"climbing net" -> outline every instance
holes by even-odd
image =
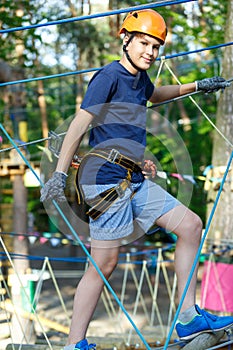
[[[160,326],[163,337],[167,339],[163,349],[167,349],[186,294],[199,259],[214,215],[232,162],[233,153],[231,153],[212,209],[195,259],[185,288],[178,307],[175,306],[175,300],[176,278],[173,274],[171,284],[166,268],[166,260],[163,256],[164,250],[160,249],[155,252],[150,250],[151,257],[154,253],[156,256],[155,280],[153,285],[149,275],[148,253],[145,258],[141,262],[141,268],[139,277],[135,276],[134,263],[132,260],[132,255],[126,255],[124,262],[125,266],[125,270],[120,293],[121,297],[119,298],[94,261],[87,248],[58,203],[53,200],[53,204],[57,212],[71,233],[75,241],[82,249],[86,257],[85,262],[91,262],[104,282],[105,286],[105,291],[102,297],[106,310],[110,318],[117,315],[118,319],[123,312],[132,327],[125,339],[127,343],[131,343],[132,331],[133,329],[147,349],[151,349],[147,341],[132,319],[136,316],[140,302],[149,325],[153,325],[156,317]],[[159,7],[169,5],[173,5],[190,2],[195,0],[180,0],[175,1],[162,1],[125,9],[110,11],[104,13],[84,16],[22,27],[0,30],[0,34],[46,26],[59,25],[69,22],[75,22],[114,15],[142,9]],[[39,257],[43,262],[38,278],[36,291],[33,301],[29,300],[31,307],[33,320],[39,324],[50,349],[54,348],[46,335],[43,325],[43,321],[37,313],[35,306],[38,301],[46,269],[53,282],[69,325],[69,316],[56,279],[56,275],[50,263],[51,259],[47,257]],[[1,153],[14,149],[32,172],[42,187],[43,183],[35,171],[30,163],[21,150],[22,147],[43,142],[52,138],[52,136],[19,145],[12,139],[4,126],[0,123],[0,128],[12,146],[8,148],[0,150]],[[162,316],[157,302],[158,284],[161,271],[163,275],[168,296],[170,303],[167,322],[168,330],[164,333]],[[215,49],[233,44],[233,42],[223,44],[193,51],[184,52],[159,58],[160,62],[155,85],[164,66],[168,70],[174,79],[180,84],[179,80],[167,62],[169,59],[207,50]],[[91,73],[101,68],[94,68],[92,69],[82,70],[78,71],[20,80],[0,84],[0,87],[22,83],[29,83],[33,81],[49,79],[87,73]],[[137,291],[135,298],[133,311],[131,316],[124,305],[127,280],[130,273]],[[13,258],[25,258],[30,259],[30,256],[22,256],[19,254],[9,254],[2,238],[0,238],[0,241],[4,251],[3,255],[9,261],[23,290],[24,284],[14,265]],[[229,146],[232,148],[232,143],[211,120],[196,102],[193,98],[191,94],[182,97],[188,97]],[[150,310],[149,310],[142,292],[142,286],[146,283],[152,300]],[[15,305],[7,305],[6,301],[2,298],[1,303],[1,307],[8,311],[10,307],[13,312],[17,314],[17,310]],[[6,282],[3,278],[3,284],[10,299],[10,292]],[[117,306],[113,305],[112,300],[110,296],[112,296]],[[148,107],[151,109],[155,108],[159,105],[155,105]],[[68,327],[64,330],[68,334]],[[165,103],[173,102],[174,99]]]

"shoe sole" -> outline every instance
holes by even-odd
[[[212,333],[224,330],[227,331],[227,330],[232,328],[233,327],[233,323],[227,326],[228,327],[223,327],[218,329],[208,330],[204,330],[193,334],[189,336],[184,337],[180,337],[178,338],[182,341],[189,341],[193,339],[199,335],[205,333]]]

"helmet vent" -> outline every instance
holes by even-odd
[[[138,18],[138,13],[136,11],[134,14],[133,12],[133,16],[136,18]]]

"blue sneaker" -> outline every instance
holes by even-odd
[[[75,349],[80,350],[91,350],[91,349],[95,350],[96,348],[96,344],[88,344],[87,340],[85,339],[82,340],[77,343],[76,344],[74,349],[77,350]]]
[[[233,317],[229,316],[219,316],[213,315],[201,309],[196,305],[196,309],[199,314],[193,318],[193,320],[188,323],[182,324],[184,323],[178,322],[176,325],[176,330],[178,335],[181,340],[190,340],[194,338],[198,335],[202,333],[214,332],[222,330],[229,328],[233,326]]]

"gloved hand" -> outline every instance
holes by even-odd
[[[66,183],[67,175],[64,173],[56,171],[57,172],[54,172],[51,178],[45,183],[44,187],[41,188],[41,195],[40,200],[41,202],[49,200],[55,200],[58,202],[62,202],[66,200],[65,193],[64,195],[64,190],[66,186]]]
[[[215,92],[219,90],[219,89],[223,89],[223,90],[231,85],[229,81],[228,83],[224,78],[217,76],[210,78],[206,78],[202,80],[196,81],[196,91],[203,91],[206,93]]]

